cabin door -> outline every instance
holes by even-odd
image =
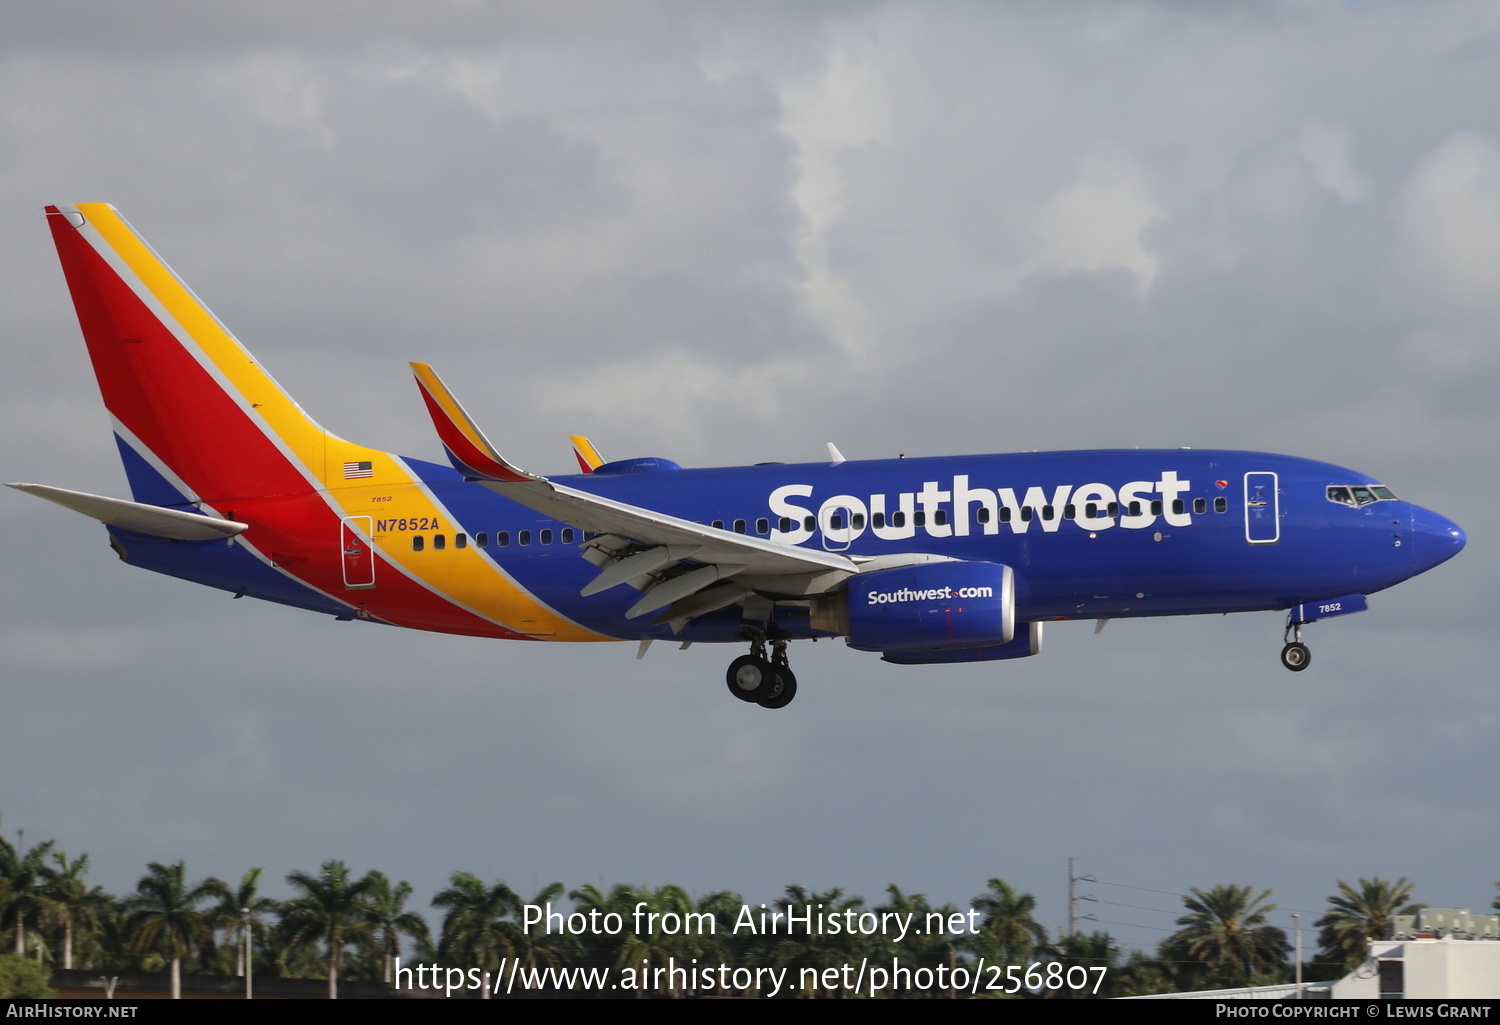
[[[371,538],[373,523],[371,516],[353,516],[344,518],[341,523],[340,544],[344,585],[346,589],[368,589],[375,587],[375,563]]]
[[[1245,475],[1244,490],[1246,539],[1249,544],[1269,544],[1279,542],[1279,506],[1277,473],[1269,472],[1250,472]]]

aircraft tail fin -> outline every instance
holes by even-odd
[[[330,436],[270,377],[192,291],[108,203],[47,206],[47,218],[106,407],[110,412],[134,498],[143,503],[170,506],[309,491],[341,477],[326,471],[342,461],[344,473],[376,458],[370,451]]]

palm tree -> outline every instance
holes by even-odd
[[[0,837],[0,929],[8,925],[13,931],[15,954],[25,955],[25,930],[28,925],[37,926],[50,907],[45,891],[45,858],[55,844],[50,840],[35,846],[28,851],[24,850],[22,838],[18,834],[18,842],[14,845]]]
[[[1328,898],[1329,911],[1314,924],[1320,929],[1321,956],[1328,960],[1341,961],[1352,969],[1366,960],[1369,940],[1389,937],[1396,915],[1415,914],[1422,905],[1409,903],[1415,885],[1403,877],[1394,882],[1382,878],[1360,879],[1358,891],[1341,880],[1337,882],[1339,893]]]
[[[279,902],[258,894],[258,881],[264,869],[256,867],[250,869],[243,875],[240,883],[232,889],[226,887],[218,902],[208,914],[211,927],[224,930],[224,943],[235,945],[235,975],[243,978],[247,973],[246,952],[254,953],[254,939],[257,934],[264,935],[266,927],[262,915],[276,912],[280,907]]]
[[[488,887],[473,874],[458,871],[450,879],[450,887],[437,894],[432,901],[434,906],[447,908],[439,944],[439,956],[450,963],[473,966],[493,974],[500,970],[502,959],[515,955],[519,926],[511,918],[521,912],[520,898],[502,881]],[[491,994],[492,986],[485,986],[481,995],[487,999]]]
[[[545,927],[534,927],[530,930],[520,929],[515,932],[515,955],[521,968],[531,971],[541,967],[557,967],[580,953],[582,949],[576,938],[566,933],[549,932]],[[521,905],[543,908],[563,897],[565,886],[560,882],[555,882],[545,887],[530,900]]]
[[[928,917],[935,914],[945,927],[957,910],[951,905],[933,909],[924,894],[906,895],[896,884],[889,884],[887,890],[889,901],[873,909],[879,913],[894,913],[910,924],[904,940],[882,934],[880,938],[885,941],[888,955],[913,968],[924,967],[934,969],[944,965],[951,971],[957,964],[956,938],[945,931],[927,932]],[[942,996],[942,990],[916,990],[902,995],[910,996]],[[947,994],[953,996],[951,982]]]
[[[95,930],[108,913],[113,900],[101,887],[88,887],[82,878],[88,868],[90,856],[86,853],[70,861],[63,852],[53,851],[51,855],[59,868],[44,869],[47,878],[45,894],[50,906],[50,915],[62,930],[62,969],[67,970],[73,968],[74,928],[79,926],[86,930]]]
[[[652,968],[666,968],[672,962],[686,966],[705,952],[705,937],[686,930],[685,923],[694,921],[695,907],[691,897],[679,886],[669,884],[654,890],[642,886],[629,901],[629,909],[617,905],[616,909],[632,927],[626,930],[619,951],[616,966],[638,968],[638,977],[644,981],[647,977],[655,978]],[[667,981],[668,995],[677,999],[683,995],[677,987],[677,980],[669,975]],[[635,916],[638,909],[648,927],[638,930]],[[634,996],[641,997],[646,991],[646,985],[636,987]],[[669,921],[676,924],[670,929],[666,926]]]
[[[1207,892],[1196,889],[1182,899],[1189,912],[1175,923],[1183,927],[1166,941],[1175,959],[1192,968],[1201,966],[1213,982],[1221,986],[1244,985],[1255,975],[1266,975],[1284,966],[1290,947],[1283,930],[1266,924],[1267,916],[1277,905],[1264,903],[1272,891],[1267,889],[1256,896],[1250,886],[1220,885]]]
[[[1069,967],[1080,966],[1089,971],[1087,985],[1076,990],[1066,987],[1044,993],[1046,997],[1065,998],[1109,997],[1113,995],[1113,984],[1119,979],[1121,950],[1117,942],[1108,932],[1100,931],[1085,933],[1076,931],[1049,945],[1047,955]],[[1103,976],[1091,970],[1096,968],[1104,968]],[[1097,983],[1099,992],[1093,992]]]
[[[370,919],[375,931],[383,962],[383,980],[389,986],[394,980],[394,964],[400,953],[400,933],[405,934],[424,943],[429,941],[427,923],[418,913],[404,910],[404,904],[413,891],[411,885],[404,881],[392,886],[388,878],[382,873],[372,870],[367,877],[370,881]]]
[[[338,971],[342,962],[345,946],[371,925],[369,893],[373,885],[370,874],[354,881],[347,866],[342,861],[334,860],[323,863],[317,876],[298,871],[286,876],[288,884],[302,891],[302,895],[284,905],[284,918],[291,929],[291,946],[296,946],[321,940],[325,943],[329,1000],[338,997]]]
[[[772,946],[768,959],[775,967],[789,969],[789,979],[800,979],[804,970],[815,969],[819,978],[826,969],[859,962],[862,957],[880,955],[879,938],[843,931],[833,935],[803,928],[799,922],[795,932],[790,931]],[[811,892],[799,885],[788,885],[783,897],[777,899],[775,906],[784,913],[795,913],[800,919],[811,909],[814,916],[854,912],[856,918],[867,909],[863,899],[857,896],[846,898],[839,887],[823,892]],[[846,998],[853,995],[838,987],[830,994],[835,998]],[[816,985],[815,981],[812,987],[803,989],[804,995],[813,995]]]
[[[1028,965],[1035,950],[1046,942],[1046,930],[1033,918],[1036,902],[1031,894],[1018,894],[1001,878],[991,878],[988,882],[988,892],[975,897],[971,907],[986,914],[978,935],[969,945],[996,964],[1011,965]]]
[[[158,863],[148,863],[148,873],[138,881],[136,894],[126,899],[130,925],[135,935],[135,950],[142,952],[163,947],[170,961],[172,999],[181,999],[180,967],[181,960],[201,944],[208,930],[205,915],[196,908],[203,900],[222,895],[226,884],[212,877],[189,887],[185,882],[185,863],[180,861],[168,867]]]

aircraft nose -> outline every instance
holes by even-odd
[[[1467,539],[1464,531],[1454,522],[1438,514],[1420,507],[1412,507],[1412,530],[1415,542],[1413,556],[1419,567],[1419,572],[1426,571],[1457,555],[1465,546]]]

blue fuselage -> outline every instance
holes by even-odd
[[[1463,548],[1464,534],[1452,521],[1406,501],[1373,498],[1380,484],[1366,475],[1317,461],[1251,452],[1200,450],[1102,450],[679,470],[664,461],[634,461],[638,471],[552,478],[561,485],[730,531],[861,557],[925,554],[1008,565],[1015,570],[1017,621],[1157,616],[1283,609],[1305,602],[1382,590],[1444,562]],[[445,466],[410,459],[406,462],[453,518],[440,531],[465,535],[520,585],[568,621],[613,637],[729,641],[741,638],[740,609],[731,607],[692,620],[676,634],[666,625],[624,615],[637,593],[623,586],[582,598],[579,592],[599,571],[578,555],[584,533],[507,500]],[[338,614],[345,613],[220,543],[183,544],[130,535],[132,563],[227,589]],[[792,636],[815,636],[803,601],[778,607],[778,622]],[[1340,487],[1370,499],[1364,504],[1330,499]],[[402,534],[387,543],[410,545]]]

